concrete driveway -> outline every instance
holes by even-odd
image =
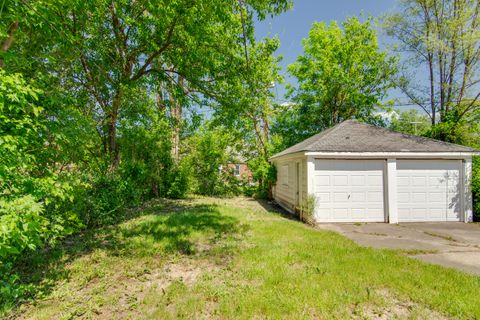
[[[425,223],[405,223],[394,225],[384,223],[340,224],[320,224],[318,228],[335,231],[364,246],[402,250],[411,257],[428,262],[458,269],[470,273],[480,275],[480,225],[455,222]]]

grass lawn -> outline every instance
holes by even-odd
[[[267,204],[245,199],[221,200],[203,198],[187,201],[157,201],[143,207],[129,220],[118,225],[88,232],[69,239],[58,248],[33,255],[23,262],[20,268],[31,284],[32,299],[9,310],[5,315],[12,318],[42,319],[99,318],[105,319],[128,318],[134,319],[251,318],[375,318],[422,318],[427,319],[460,318],[471,319],[480,317],[480,278],[405,257],[401,252],[363,248],[336,233],[316,230],[271,210]]]

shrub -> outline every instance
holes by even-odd
[[[258,198],[265,199],[271,199],[272,197],[271,190],[272,192],[272,186],[275,184],[277,175],[276,167],[267,161],[262,158],[255,158],[248,162],[249,167],[252,172],[253,178],[257,183],[257,188],[254,196]]]
[[[177,165],[171,172],[170,177],[170,182],[167,194],[168,197],[178,199],[185,198],[191,190],[192,180],[192,171],[188,160],[185,159]]]
[[[316,198],[314,195],[310,194],[307,197],[303,202],[298,209],[299,209],[300,217],[301,220],[309,224],[313,225],[315,224],[314,213],[316,205]]]
[[[24,250],[29,249],[34,250],[49,236],[48,221],[42,214],[44,210],[44,206],[38,202],[30,195],[27,195],[22,197],[8,201],[0,200],[0,257],[2,262],[7,261],[13,261],[15,257],[21,254]]]
[[[134,186],[129,185],[129,181],[125,179],[119,174],[109,174],[90,177],[91,181],[86,181],[83,188],[79,190],[75,197],[75,202],[74,206],[79,210],[82,221],[89,226],[97,226],[111,224],[118,220],[120,212],[126,204],[133,205],[138,202],[138,196],[135,191],[133,193]]]

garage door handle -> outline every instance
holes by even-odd
[[[348,198],[349,200],[351,195],[349,193]]]

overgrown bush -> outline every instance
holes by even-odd
[[[298,209],[300,215],[300,219],[305,222],[309,224],[315,224],[314,214],[316,205],[316,198],[313,194],[308,194],[306,199],[304,199],[302,203]]]
[[[272,199],[272,188],[276,181],[277,174],[276,167],[264,159],[260,158],[255,158],[248,162],[249,167],[252,172],[253,178],[257,183],[255,193],[254,191],[254,196],[258,198],[265,199]]]
[[[187,158],[185,159],[177,165],[170,173],[170,181],[167,193],[167,197],[177,199],[185,198],[191,190],[192,186],[192,174],[191,165]]]
[[[16,298],[23,289],[17,282],[18,277],[15,273],[14,264],[18,257],[31,251],[53,244],[59,239],[84,227],[77,214],[69,209],[77,180],[70,175],[57,172],[57,164],[49,156],[46,146],[51,145],[52,133],[48,131],[45,123],[44,108],[40,106],[42,99],[42,92],[36,89],[19,75],[9,75],[0,69],[0,208],[0,300],[3,304]]]
[[[217,128],[216,130],[202,130],[192,137],[189,142],[192,147],[192,151],[187,157],[190,164],[193,190],[194,193],[210,196],[234,196],[242,193],[243,181],[234,175],[233,169],[228,165],[237,162],[234,153],[231,149],[234,139],[229,133]]]
[[[118,213],[123,207],[132,198],[128,191],[128,182],[124,181],[121,175],[111,174],[109,175],[101,175],[97,177],[91,177],[92,180],[84,184],[84,188],[75,195],[74,207],[80,212],[81,218],[87,226],[95,226],[111,224],[116,220]]]

